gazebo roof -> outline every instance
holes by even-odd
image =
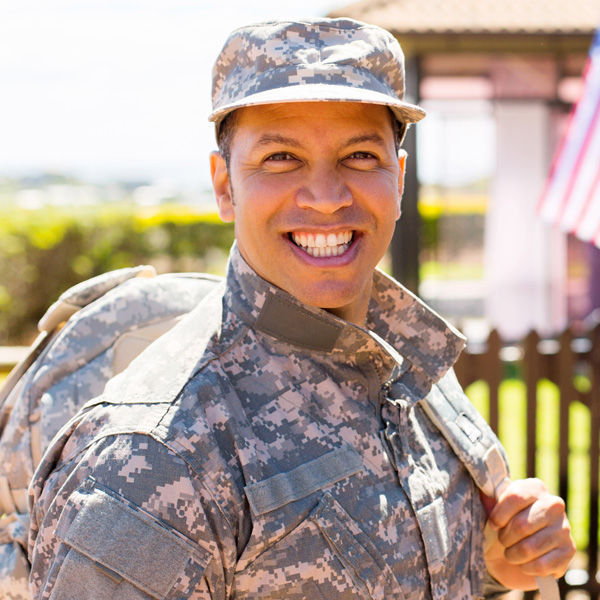
[[[600,0],[362,0],[330,12],[329,17],[348,17],[378,25],[388,30],[400,39],[405,55],[423,55],[431,53],[496,53],[510,52],[524,54],[551,54],[557,56],[587,55],[595,29],[600,25]]]
[[[361,0],[344,8],[332,11],[329,16],[336,17],[346,16],[382,26],[397,35],[416,34],[459,34],[548,35],[574,35],[591,36],[600,23],[600,0],[402,0]]]

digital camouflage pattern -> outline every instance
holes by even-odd
[[[319,309],[310,308],[258,277],[233,247],[226,285],[219,285],[202,303],[109,383],[103,396],[89,404],[54,440],[32,484],[31,583],[34,600],[73,598],[99,599],[200,598],[275,599],[337,598],[468,599],[483,596],[483,509],[471,477],[419,404],[440,383],[443,393],[459,388],[450,370],[465,341],[419,301],[381,273],[376,273],[367,329],[351,325]]]
[[[71,288],[48,311],[39,326],[49,335],[47,346],[7,395],[0,411],[0,518],[0,557],[0,600],[25,600],[29,598],[29,564],[27,558],[27,545],[29,524],[28,489],[32,476],[52,438],[87,401],[101,394],[107,381],[156,337],[168,330],[180,316],[190,311],[217,284],[217,278],[207,275],[164,275],[148,278],[156,273],[148,266],[108,273]],[[60,329],[60,324],[72,315],[67,324]]]
[[[260,23],[237,29],[230,35],[216,61],[213,70],[212,112],[209,119],[218,123],[231,111],[244,106],[270,103],[316,101],[349,101],[388,105],[402,126],[422,120],[426,113],[422,108],[404,101],[405,84],[404,57],[398,41],[388,32],[376,26],[349,19],[308,19],[301,21],[277,21]]]

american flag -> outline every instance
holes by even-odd
[[[540,199],[538,209],[543,218],[585,241],[592,242],[600,248],[600,27],[594,38],[584,76],[584,89],[583,94],[572,111],[567,130],[555,157],[545,189]]]

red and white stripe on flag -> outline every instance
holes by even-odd
[[[581,239],[592,242],[600,248],[600,29],[597,30],[585,71],[584,90],[571,115],[568,127],[554,160],[550,175],[538,206],[538,210],[544,219],[575,235]]]

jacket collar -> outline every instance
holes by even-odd
[[[231,252],[226,282],[217,286],[189,315],[161,337],[161,342],[152,344],[131,366],[108,383],[104,394],[89,404],[124,402],[146,404],[172,402],[194,374],[218,355],[230,344],[246,334],[248,326],[278,345],[277,352],[307,353],[316,360],[337,360],[362,367],[367,362],[374,366],[381,385],[388,387],[390,398],[403,398],[412,404],[424,398],[455,361],[464,345],[464,338],[454,329],[399,284],[379,271],[375,272],[366,327],[362,328],[344,321],[321,309],[304,305],[289,294],[261,278],[250,268],[234,245]]]
[[[224,302],[225,311],[240,318],[253,328],[299,351],[356,357],[360,354],[371,353],[382,379],[387,380],[400,371],[425,393],[450,369],[464,347],[465,339],[460,333],[399,283],[379,270],[374,271],[372,290],[365,328],[347,322],[324,310],[303,304],[294,297],[258,276],[242,257],[235,243],[230,254],[227,279],[227,290]]]

